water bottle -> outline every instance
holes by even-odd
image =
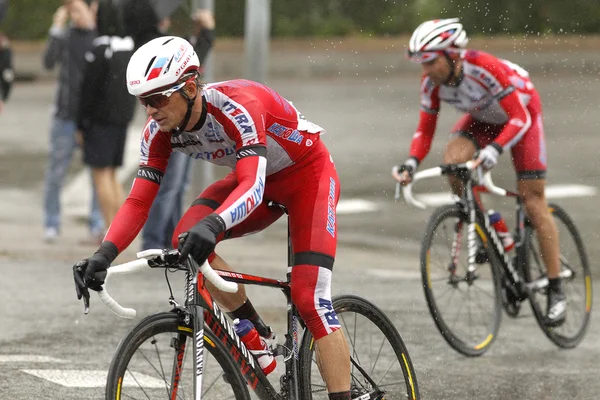
[[[504,250],[507,252],[513,249],[515,245],[514,239],[511,234],[508,230],[506,223],[504,219],[500,213],[493,210],[489,210],[488,215],[490,223],[494,228],[503,244]]]
[[[270,373],[276,368],[276,361],[272,354],[269,350],[266,342],[258,333],[252,322],[246,319],[240,320],[235,318],[234,323],[234,328],[237,334],[250,352],[254,355],[265,375]]]

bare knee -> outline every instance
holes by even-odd
[[[465,137],[461,136],[454,136],[447,144],[446,149],[444,155],[444,163],[463,163],[473,158],[473,156],[476,150],[475,144],[469,139]]]
[[[549,213],[545,196],[545,182],[542,180],[531,180],[527,181],[519,181],[519,190],[523,203],[528,215],[534,226],[539,225],[540,220],[550,215]]]

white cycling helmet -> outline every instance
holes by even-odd
[[[129,93],[136,96],[145,96],[155,93],[161,93],[168,95],[181,88],[174,88],[176,84],[180,83],[183,77],[191,72],[197,72],[200,65],[198,57],[192,45],[185,39],[173,36],[165,36],[151,40],[139,48],[131,57],[127,67],[126,78]]]
[[[410,38],[408,52],[408,57],[413,61],[421,63],[434,59],[439,54],[451,48],[464,48],[468,42],[468,38],[464,29],[458,18],[452,18],[450,19],[439,19],[424,22],[417,27]]]

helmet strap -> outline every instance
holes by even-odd
[[[458,86],[462,80],[463,76],[462,67],[458,76],[455,71],[456,65],[457,60],[451,57],[446,50],[443,53],[450,66],[450,72],[447,79],[443,84],[449,86]],[[451,82],[456,79],[456,82]]]
[[[172,130],[171,131],[172,136],[176,137],[180,135],[185,129],[185,128],[189,122],[192,112],[195,101],[197,97],[197,91],[194,98],[190,98],[185,92],[182,87],[179,91],[182,96],[187,100],[187,110],[184,118],[181,124],[177,127]]]

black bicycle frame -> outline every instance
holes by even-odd
[[[527,261],[522,250],[525,225],[525,218],[520,198],[517,195],[517,231],[515,235],[516,245],[517,262],[513,263],[504,249],[503,243],[499,238],[495,229],[491,226],[488,215],[473,194],[477,191],[474,186],[473,180],[469,178],[464,178],[463,182],[465,186],[463,193],[462,199],[466,207],[467,215],[469,223],[468,230],[468,271],[471,272],[475,271],[476,257],[478,248],[476,239],[477,235],[477,227],[482,225],[485,229],[485,236],[492,243],[492,248],[500,263],[503,270],[511,285],[516,291],[517,296],[522,298],[523,288],[523,281],[516,268],[516,265],[525,267]]]
[[[287,281],[273,279],[232,272],[215,270],[223,279],[240,284],[258,285],[280,289],[285,295],[287,302],[287,330],[284,346],[278,346],[275,356],[281,351],[284,358],[286,372],[281,378],[281,394],[273,387],[252,355],[238,336],[222,310],[213,299],[209,292],[202,274],[198,274],[193,261],[188,261],[188,270],[186,274],[186,301],[185,308],[191,315],[194,362],[193,367],[196,378],[194,387],[195,399],[199,399],[201,390],[204,342],[204,325],[208,327],[221,342],[232,356],[236,364],[249,386],[261,400],[300,400],[298,384],[299,368],[299,325],[303,325],[296,307],[291,300],[290,271],[293,264],[293,255],[288,226],[288,266]],[[183,349],[178,349],[174,368],[181,370],[179,353],[183,354]],[[176,391],[178,382],[172,382],[171,387]],[[178,379],[179,375],[173,374],[174,379]]]

